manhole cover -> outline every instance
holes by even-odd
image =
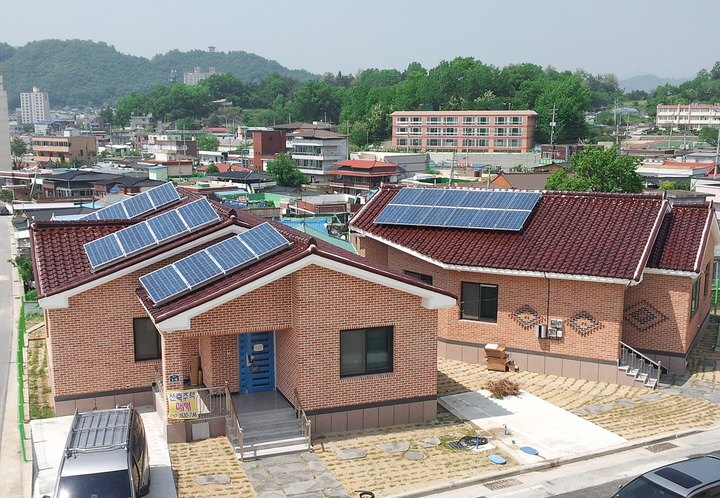
[[[655,453],[668,450],[676,447],[678,446],[672,443],[667,442],[665,443],[661,443],[653,445],[646,447],[646,449],[650,451]]]
[[[484,486],[491,490],[497,490],[523,484],[519,480],[512,478],[508,478],[510,479],[506,479],[489,482],[484,484]]]

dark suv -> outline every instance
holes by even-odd
[[[54,498],[94,497],[113,498],[139,498],[149,494],[150,476],[150,469],[145,431],[141,417],[133,407],[129,405],[112,409],[75,413],[59,469]]]
[[[664,466],[641,475],[620,489],[612,498],[715,498],[720,497],[720,454],[709,454]]]

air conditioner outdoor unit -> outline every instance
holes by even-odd
[[[547,338],[548,330],[548,328],[546,324],[536,324],[536,336],[539,338]]]
[[[552,328],[561,329],[563,326],[563,320],[561,319],[551,319],[550,322],[550,327]]]

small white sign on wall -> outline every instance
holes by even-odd
[[[264,345],[261,343],[257,344],[254,344],[253,347],[253,351],[256,352],[262,352],[264,349]]]

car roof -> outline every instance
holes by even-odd
[[[720,455],[712,454],[671,464],[646,473],[643,477],[665,488],[681,495],[685,496],[694,491],[702,488],[710,484],[720,482]]]

